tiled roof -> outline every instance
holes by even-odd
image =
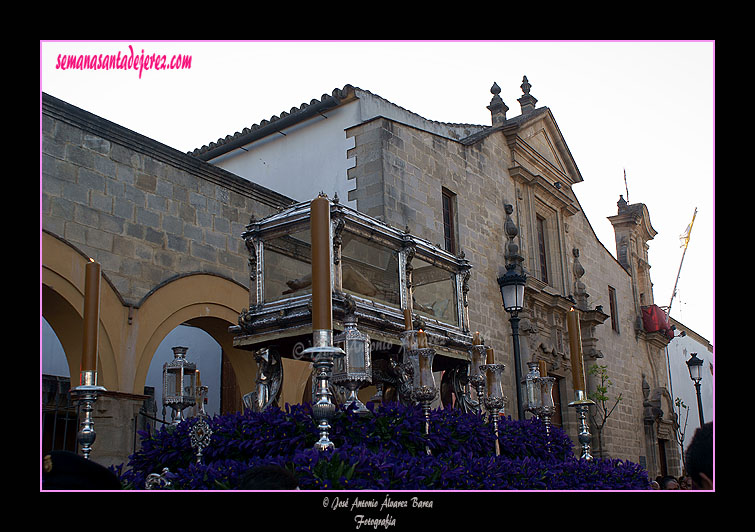
[[[346,85],[341,89],[335,88],[330,95],[324,93],[319,100],[315,99],[311,100],[309,104],[303,103],[298,107],[292,107],[289,112],[282,111],[279,115],[273,116],[268,120],[264,120],[240,131],[194,150],[188,153],[201,158],[207,158],[202,156],[218,148],[220,148],[234,141],[241,141],[245,138],[264,128],[269,128],[273,129],[276,125],[284,125],[279,122],[285,119],[293,119],[304,118],[307,114],[313,110],[331,106],[339,105],[343,99],[352,99],[354,92],[354,87],[350,85]]]
[[[247,144],[264,132],[273,132],[288,126],[297,121],[306,118],[312,114],[324,109],[335,107],[345,101],[350,101],[355,98],[357,91],[367,94],[384,101],[395,107],[413,115],[420,116],[397,105],[369,91],[347,84],[342,89],[337,88],[333,90],[331,94],[323,94],[320,99],[312,99],[309,104],[303,103],[298,107],[293,107],[287,112],[283,112],[276,116],[272,116],[269,120],[264,120],[247,128],[189,152],[189,154],[205,160],[212,158],[231,149],[229,145],[233,144],[233,148]],[[490,127],[472,124],[462,124],[439,122],[419,117],[430,122],[440,124],[454,128],[468,128],[477,129]]]

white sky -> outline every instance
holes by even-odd
[[[40,90],[185,153],[351,83],[431,120],[490,125],[490,86],[497,81],[510,118],[519,114],[522,76],[527,76],[539,106],[550,107],[584,180],[573,189],[602,244],[615,256],[614,234],[607,217],[615,214],[620,193],[626,196],[623,174],[626,169],[630,203],[646,203],[657,235],[650,243],[649,255],[655,303],[668,306],[682,255],[679,239],[697,207],[698,211],[670,315],[714,343],[714,42],[566,42],[445,41],[351,42],[335,41],[285,42],[117,41],[108,42],[46,41],[40,43]],[[191,69],[134,71],[56,69],[59,54],[130,54],[129,44],[136,55],[191,55]]]

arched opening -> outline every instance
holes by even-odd
[[[159,345],[152,359],[145,384],[145,395],[151,395],[154,399],[153,410],[149,414],[160,419],[171,420],[171,409],[163,404],[163,366],[174,359],[173,346],[183,346],[188,348],[186,355],[187,360],[195,364],[200,376],[201,384],[208,387],[208,391],[204,405],[204,411],[210,416],[221,413],[221,384],[222,350],[219,344],[206,332],[199,328],[186,325],[180,325],[171,331]],[[196,408],[191,408],[184,412],[188,415],[196,413]]]
[[[155,397],[162,415],[162,386],[161,382],[163,363],[173,359],[172,347],[179,345],[188,347],[187,359],[197,365],[202,383],[208,386],[208,400],[205,410],[208,414],[238,411],[243,408],[241,397],[253,389],[256,376],[256,365],[252,352],[236,349],[233,345],[233,336],[227,329],[236,323],[243,304],[248,304],[248,291],[243,287],[225,278],[208,274],[192,274],[174,279],[162,285],[148,296],[138,310],[132,314],[143,328],[147,323],[149,327],[140,337],[135,354],[136,362],[135,389],[145,386],[156,386]]]

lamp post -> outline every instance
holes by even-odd
[[[519,334],[519,323],[520,319],[518,314],[523,308],[524,292],[526,280],[526,274],[522,273],[517,273],[515,264],[506,264],[507,271],[498,280],[503,302],[504,309],[509,313],[513,339],[515,380],[518,415],[518,419],[523,420],[525,416],[524,405],[521,396],[521,372]]]
[[[697,357],[697,353],[692,353],[690,358],[686,363],[688,367],[691,379],[694,381],[695,385],[697,398],[700,427],[704,425],[703,409],[702,407],[700,381],[702,380],[702,371],[703,360],[698,358]]]

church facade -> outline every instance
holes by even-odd
[[[619,200],[611,220],[616,234],[616,257],[597,239],[576,195],[584,180],[550,109],[538,106],[525,76],[517,115],[513,116],[494,83],[490,105],[491,124],[447,124],[426,119],[357,87],[347,86],[185,155],[45,95],[43,99],[43,313],[60,337],[66,338],[64,323],[81,323],[83,263],[88,255],[102,263],[106,289],[103,312],[106,346],[100,346],[101,383],[109,391],[99,405],[130,404],[127,418],[143,396],[144,375],[157,342],[175,326],[187,322],[204,328],[221,344],[236,377],[239,396],[252,391],[257,373],[253,355],[234,345],[232,330],[241,312],[250,305],[249,252],[241,236],[253,216],[257,221],[322,192],[378,222],[416,236],[472,265],[465,285],[469,333],[478,331],[494,349],[497,362],[505,364],[506,415],[517,416],[512,329],[502,303],[497,280],[507,263],[506,243],[514,241],[528,277],[519,331],[522,376],[529,361],[543,361],[550,377],[555,377],[556,422],[577,442],[577,419],[568,404],[574,400],[566,316],[572,307],[580,310],[588,393],[600,385],[600,370],[610,377],[609,405],[622,396],[601,431],[593,420],[593,454],[643,463],[651,476],[681,473],[665,351],[670,338],[667,321],[647,319],[654,311],[649,254],[654,232],[646,206]],[[287,360],[281,403],[303,400],[311,369],[301,361]],[[79,350],[73,337],[63,342],[72,375],[77,375]]]

